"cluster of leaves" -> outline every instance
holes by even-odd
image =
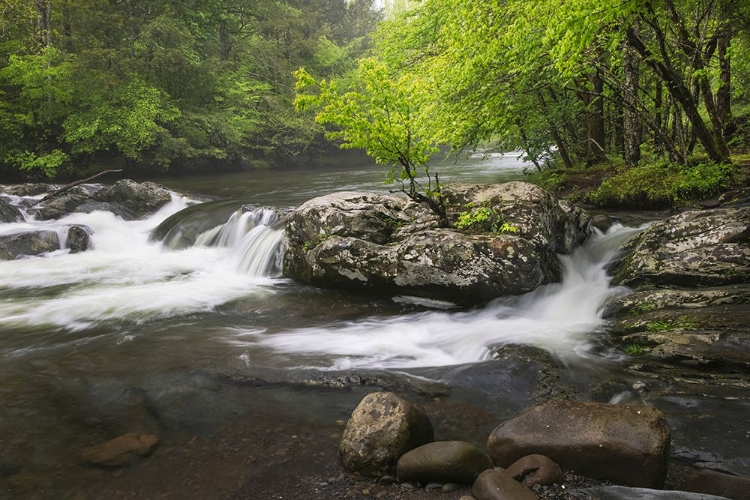
[[[466,205],[467,210],[459,213],[454,227],[460,229],[496,233],[515,233],[518,231],[516,227],[506,220],[503,215],[501,209],[484,204],[479,206],[470,203]]]

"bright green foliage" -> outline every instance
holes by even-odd
[[[454,227],[460,229],[496,233],[515,233],[519,230],[504,218],[501,210],[495,207],[491,207],[484,205],[478,207],[468,203],[466,211],[460,212]]]
[[[633,356],[638,356],[643,354],[644,353],[644,349],[640,344],[634,343],[627,346],[626,345],[625,351],[628,355]]]
[[[387,175],[386,183],[401,183],[401,190],[416,202],[426,202],[445,224],[445,211],[438,174],[430,174],[428,163],[430,155],[438,151],[437,145],[430,139],[424,118],[418,113],[421,96],[417,83],[407,75],[396,80],[391,78],[385,65],[373,59],[361,59],[355,77],[361,88],[340,92],[336,82],[318,81],[302,68],[296,72],[298,94],[295,102],[298,109],[303,111],[311,107],[317,109],[316,121],[324,125],[336,125],[334,129],[326,133],[329,138],[341,141],[341,148],[356,148],[365,150],[377,163],[396,166]],[[419,179],[421,174],[426,175],[426,182]]]

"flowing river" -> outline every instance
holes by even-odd
[[[523,366],[492,363],[503,345],[531,345],[548,351],[565,367],[574,385],[578,373],[606,380],[621,356],[607,346],[603,306],[625,290],[610,287],[604,266],[625,241],[639,230],[618,225],[606,235],[597,234],[572,255],[563,257],[564,282],[543,287],[522,297],[501,298],[482,308],[465,310],[448,303],[401,296],[371,297],[303,286],[280,277],[280,251],[283,233],[269,208],[289,209],[315,196],[342,189],[383,190],[379,167],[342,170],[264,171],[218,177],[192,177],[160,181],[175,191],[172,202],[144,220],[125,221],[108,212],[70,215],[58,221],[33,221],[0,225],[0,235],[36,228],[64,231],[63,226],[80,223],[93,229],[92,250],[71,255],[65,248],[47,255],[0,263],[0,498],[189,498],[221,498],[243,486],[249,477],[267,475],[267,467],[289,451],[269,436],[289,434],[298,445],[308,435],[307,449],[334,449],[339,426],[368,387],[394,388],[439,406],[447,420],[476,410],[476,441],[501,420],[530,404]],[[81,449],[128,432],[158,433],[162,443],[154,456],[121,472],[84,468],[76,459]],[[520,178],[525,165],[511,156],[467,160],[440,166],[443,180],[491,182]],[[218,199],[196,205],[193,195],[205,195]],[[195,233],[188,243],[179,238],[188,227]],[[321,428],[329,437],[312,438]]]

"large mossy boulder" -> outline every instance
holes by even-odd
[[[619,262],[613,267],[614,281],[636,289],[635,293],[619,299],[610,306],[610,315],[617,318],[611,333],[624,345],[638,347],[646,357],[721,372],[750,372],[750,261],[750,206],[699,211],[690,211],[653,224],[625,246]],[[653,364],[641,359],[641,363]]]
[[[411,450],[434,440],[434,429],[426,414],[405,400],[389,392],[376,392],[367,395],[354,410],[346,426],[339,448],[339,455],[346,469],[368,475],[382,475],[395,473],[398,460],[404,454]]]
[[[561,280],[561,269],[557,254],[570,252],[586,237],[588,226],[587,215],[579,210],[567,209],[548,193],[536,186],[521,181],[497,185],[451,185],[444,192],[449,221],[454,225],[461,215],[480,208],[507,225],[506,231],[498,231],[500,224],[495,224],[495,231],[472,228],[439,227],[438,219],[426,206],[417,204],[401,196],[353,192],[341,192],[309,200],[287,217],[284,262],[284,275],[314,285],[408,294],[467,303],[485,302],[499,296],[523,294],[543,284]]]
[[[488,439],[487,452],[495,465],[506,468],[525,455],[540,454],[548,457],[562,467],[593,478],[610,480],[616,483],[631,486],[658,488],[663,486],[666,475],[670,440],[669,428],[664,414],[659,410],[650,406],[615,405],[557,400],[533,407],[516,418],[506,421],[495,429]]]

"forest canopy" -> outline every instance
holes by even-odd
[[[116,163],[127,168],[188,170],[214,168],[236,168],[261,161],[277,164],[305,161],[329,147],[311,116],[294,112],[294,70],[303,65],[321,75],[344,74],[364,54],[370,43],[369,35],[382,16],[371,0],[56,0],[0,0],[0,174],[11,175],[19,171],[40,174],[78,175],[99,163]]]

